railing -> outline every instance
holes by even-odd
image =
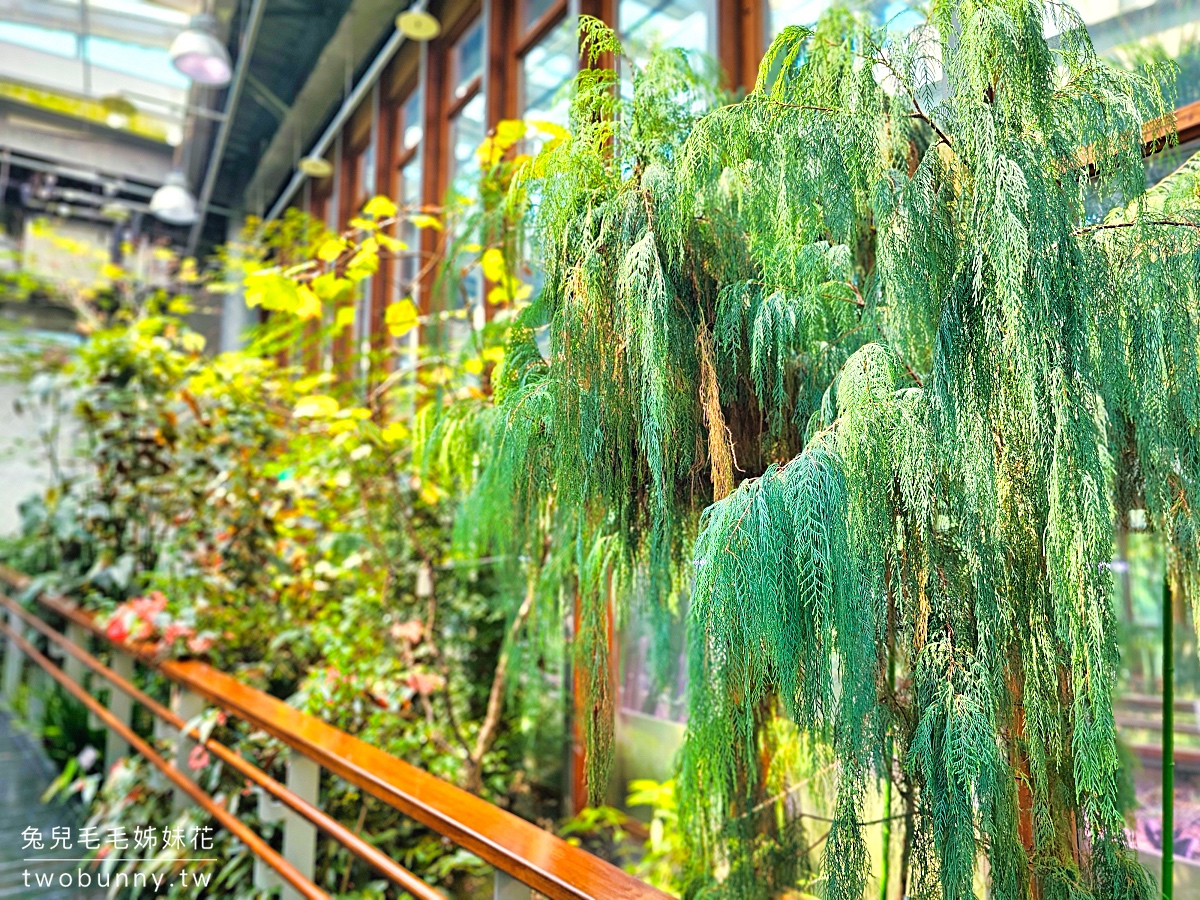
[[[52,678],[88,709],[107,731],[106,760],[111,761],[134,750],[164,774],[176,788],[176,804],[194,803],[247,846],[256,857],[255,882],[262,889],[281,884],[283,899],[329,900],[326,893],[313,882],[317,832],[321,830],[405,891],[422,900],[446,900],[442,894],[321,810],[318,791],[322,768],[337,775],[482,859],[494,868],[496,900],[528,898],[532,891],[554,900],[668,900],[666,895],[615,867],[532,824],[199,661],[159,660],[149,645],[111,641],[89,613],[65,598],[40,595],[37,604],[66,622],[64,633],[1,592],[0,602],[9,620],[0,629],[7,641],[2,690],[11,703],[31,661],[31,679]],[[192,778],[184,762],[197,744],[258,787],[260,820],[283,822],[282,854],[206,793]],[[209,703],[282,741],[289,749],[285,786],[231,748],[204,736],[190,722],[203,713]],[[169,730],[175,747],[174,762],[167,760],[131,728],[134,703],[141,705]],[[131,683],[137,662],[154,669],[172,682],[171,708],[166,708]],[[87,669],[110,687],[107,707],[91,695],[87,687]],[[0,565],[0,583],[25,591],[29,577]],[[87,651],[92,636],[102,640],[112,650],[109,667]],[[50,658],[51,653],[63,659],[61,667]],[[45,640],[48,654],[35,646]]]

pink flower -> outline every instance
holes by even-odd
[[[212,637],[202,635],[188,638],[185,645],[191,653],[197,655],[201,655],[207,652],[212,646],[214,642]]]
[[[441,688],[444,684],[444,680],[439,676],[435,674],[420,672],[414,672],[409,675],[406,680],[406,684],[415,691],[423,695],[428,695]]]
[[[163,631],[163,640],[168,646],[175,643],[175,641],[181,638],[190,638],[193,634],[193,629],[183,623],[172,621],[166,625]]]
[[[147,596],[131,599],[128,604],[135,614],[145,622],[152,625],[157,616],[165,610],[167,605],[167,598],[160,591],[151,591]]]
[[[399,641],[403,640],[415,645],[420,642],[424,633],[424,624],[418,619],[414,619],[395,624],[391,626],[390,632],[393,639]]]
[[[188,758],[188,765],[191,770],[195,771],[203,768],[209,765],[210,761],[210,755],[203,745],[197,744],[192,749]]]
[[[131,624],[132,632],[129,639],[136,641],[143,641],[148,639],[152,636],[154,629],[153,624],[139,618],[135,618]]]

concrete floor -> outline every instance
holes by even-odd
[[[18,505],[30,495],[44,491],[51,481],[50,468],[44,460],[44,450],[39,441],[39,417],[30,411],[18,413],[14,405],[24,390],[23,385],[0,380],[0,534],[10,534],[18,530],[20,523]],[[60,457],[66,454],[68,445],[65,434],[60,440]]]
[[[46,850],[54,827],[68,827],[74,833],[79,824],[77,809],[61,804],[42,804],[40,798],[53,778],[53,767],[34,740],[20,730],[8,714],[0,713],[0,900],[33,900],[79,900],[103,896],[102,892],[63,887],[60,882],[73,877],[77,869],[89,865],[69,859],[83,854],[61,849]],[[28,828],[37,828],[45,837],[43,850],[24,849],[23,831]],[[54,887],[36,887],[38,875],[55,883]]]

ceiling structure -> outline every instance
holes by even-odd
[[[147,198],[175,167],[182,169],[193,192],[199,194],[206,179],[213,181],[204,244],[226,240],[224,213],[241,206],[246,183],[292,107],[322,52],[340,27],[352,0],[263,0],[257,29],[248,28],[255,0],[0,0],[0,193],[13,187],[15,173],[39,171],[77,190],[100,189],[144,209]],[[248,55],[238,87],[210,88],[193,84],[173,67],[167,48],[198,12],[212,12],[235,65],[243,51]],[[247,30],[255,36],[252,46],[244,46]],[[227,129],[220,128],[227,111],[232,117]]]
[[[191,121],[212,116],[221,92],[196,88],[173,66],[167,49],[201,6],[201,0],[0,0],[0,201],[7,202],[9,211],[22,208],[63,218],[111,222],[141,213],[151,231],[163,231],[145,215],[150,198],[182,156]],[[216,8],[227,20],[236,0],[218,0]]]
[[[213,195],[214,203],[230,206],[242,206],[245,189],[262,156],[280,132],[281,123],[292,120],[294,105],[327,45],[338,30],[352,5],[351,0],[267,0],[255,48],[249,62],[244,92],[236,110]]]
[[[172,66],[167,50],[175,36],[187,26],[191,14],[197,11],[200,0],[0,0],[0,96],[10,102],[56,111],[171,146],[182,143],[189,95],[190,82]]]
[[[211,180],[210,211],[198,244],[206,247],[227,240],[226,211],[260,212],[270,207],[293,172],[298,158],[311,146],[393,30],[391,22],[410,0],[0,0],[0,195],[16,168],[58,174],[74,189],[95,190],[142,204],[174,167],[182,168],[194,193]],[[1172,56],[1187,39],[1200,40],[1200,17],[1195,0],[1074,0],[1102,51],[1149,37],[1163,40]],[[200,10],[213,13],[232,59],[247,55],[236,89],[194,86],[172,66],[168,52],[172,40]],[[862,0],[889,17],[898,0]],[[260,12],[256,28],[249,27],[252,10]],[[247,31],[254,35],[253,46],[243,47]],[[808,0],[814,11],[829,0]],[[220,127],[226,111],[232,116],[227,127]]]

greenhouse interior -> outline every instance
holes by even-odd
[[[1200,900],[1200,4],[1193,0],[0,0],[0,898],[371,900]]]

